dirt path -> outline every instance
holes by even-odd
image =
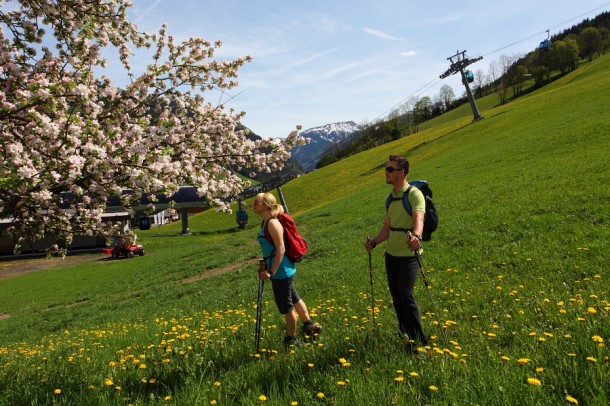
[[[45,258],[25,259],[8,260],[0,262],[0,279],[5,279],[15,277],[32,271],[43,270],[48,270],[60,267],[63,267],[84,262],[103,261],[108,259],[109,255],[96,253],[97,254],[85,254],[66,256],[64,260],[60,257],[54,257],[49,259]]]

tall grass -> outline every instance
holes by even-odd
[[[0,404],[278,404],[473,404],[608,405],[609,397],[610,284],[607,269],[610,214],[610,111],[608,103],[610,57],[605,56],[540,90],[503,106],[482,110],[485,119],[472,125],[469,117],[463,117],[344,160],[296,179],[282,188],[289,205],[310,245],[310,254],[298,267],[297,285],[315,320],[326,328],[319,340],[286,352],[282,346],[283,324],[267,285],[263,310],[262,354],[253,354],[256,293],[257,220],[252,218],[247,230],[237,232],[234,217],[211,211],[191,218],[191,236],[181,236],[178,224],[139,233],[148,255],[128,260],[111,261],[90,258],[78,265],[0,280],[0,392],[4,394]],[[383,183],[383,168],[389,153],[405,154],[412,163],[411,179],[425,178],[431,183],[441,215],[440,227],[426,247],[424,263],[430,289],[420,282],[416,290],[431,343],[419,356],[407,355],[399,337],[383,271],[383,246],[372,253],[376,320],[373,325],[367,255],[362,246],[367,235],[375,234],[381,223],[388,186]]]

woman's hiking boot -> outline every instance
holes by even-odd
[[[316,340],[319,335],[322,331],[322,326],[319,325],[314,323],[310,320],[307,320],[309,321],[303,323],[302,330],[303,334],[305,335],[306,339],[315,340]]]
[[[284,339],[284,346],[286,349],[290,349],[291,347],[295,347],[299,345],[300,343],[296,336],[286,336]]]

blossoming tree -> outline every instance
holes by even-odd
[[[213,205],[228,209],[227,197],[236,195],[245,185],[229,168],[237,166],[269,171],[279,169],[289,156],[289,148],[304,142],[295,130],[284,140],[248,140],[244,131],[234,130],[244,113],[226,109],[224,105],[208,101],[203,95],[212,90],[226,91],[235,87],[239,68],[249,61],[250,56],[228,61],[214,60],[214,52],[222,43],[211,43],[201,38],[192,38],[179,42],[162,27],[154,34],[140,32],[128,19],[126,11],[132,5],[126,0],[0,0],[0,218],[13,220],[12,232],[17,249],[24,240],[53,235],[70,242],[74,234],[109,234],[118,231],[100,220],[108,198],[120,196],[126,207],[143,195],[172,194],[182,185],[192,185]],[[119,89],[104,72],[107,62],[103,52],[119,51],[121,65],[131,82]],[[130,61],[134,51],[146,49],[151,59],[142,74],[134,75]],[[121,194],[124,189],[131,189],[133,194]]]

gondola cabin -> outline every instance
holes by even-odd
[[[474,75],[472,71],[468,70],[465,73],[465,77],[468,83],[472,83],[474,80]]]
[[[542,51],[544,51],[548,50],[552,48],[552,42],[548,39],[546,39],[539,44],[538,49]]]

